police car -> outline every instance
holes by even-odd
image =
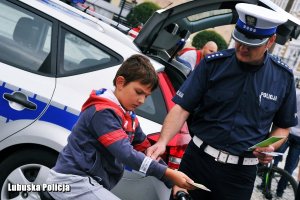
[[[13,185],[43,184],[49,170],[55,163],[58,153],[66,143],[69,134],[72,127],[79,115],[81,106],[88,96],[91,90],[104,87],[108,88],[112,86],[112,80],[117,69],[125,59],[134,54],[141,53],[148,55],[156,69],[159,77],[159,87],[137,111],[142,128],[152,142],[157,140],[164,118],[169,110],[173,105],[171,98],[190,71],[172,58],[192,33],[210,27],[236,23],[236,15],[234,5],[238,2],[231,0],[190,1],[174,8],[157,11],[145,25],[134,41],[127,36],[110,25],[94,17],[64,3],[56,0],[0,0],[0,97],[0,153],[0,199],[30,198],[39,199],[38,191],[30,190],[18,191],[9,187]],[[152,177],[142,177],[127,169],[122,180],[112,191],[122,199],[169,199],[170,190],[165,187],[163,183]],[[186,125],[169,144],[164,158],[170,167],[177,168],[190,137]],[[278,33],[281,44],[291,37],[296,38],[299,34],[299,22],[290,16],[289,21],[282,26],[283,33]],[[269,5],[270,1],[263,1],[259,2],[265,6]],[[258,3],[253,0],[245,0],[239,2]],[[273,9],[279,9],[271,3]]]

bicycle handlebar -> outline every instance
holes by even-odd
[[[176,196],[176,200],[192,200],[189,194],[183,191],[178,191],[175,196]]]

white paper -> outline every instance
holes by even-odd
[[[193,185],[198,188],[204,190],[211,192],[212,191],[203,185],[198,183],[192,182],[187,182],[192,185]]]
[[[281,156],[285,153],[275,152],[261,152],[267,155],[274,156]]]

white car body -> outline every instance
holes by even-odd
[[[57,77],[34,73],[0,62],[1,71],[0,78],[1,101],[0,122],[0,152],[8,151],[14,147],[20,148],[22,146],[38,145],[59,152],[66,145],[72,124],[64,124],[65,119],[72,118],[74,123],[79,116],[82,105],[88,97],[92,89],[109,88],[113,88],[112,81],[118,68],[122,62],[114,66],[85,73],[79,73],[74,75]],[[142,54],[139,50],[128,36],[109,25],[97,19],[59,1],[31,1],[21,0],[21,2],[46,14],[64,24],[78,30],[82,34],[108,48],[113,47],[114,53],[119,55],[124,60],[134,54]],[[4,93],[8,94],[12,94],[17,91],[22,93],[39,107],[35,110],[28,109],[15,102],[5,100]],[[162,129],[160,124],[140,116],[139,120],[143,129],[146,134],[158,132]],[[74,47],[74,52],[75,57],[79,57],[88,50],[83,45],[81,50]],[[5,16],[13,19],[18,17],[10,16],[14,14],[5,8],[0,8]],[[153,60],[151,60],[157,71],[163,69],[163,65]],[[1,199],[6,199],[8,198],[1,189]],[[8,34],[3,31],[0,35],[6,36]],[[62,124],[56,124],[59,120]],[[166,191],[170,190],[165,187]]]

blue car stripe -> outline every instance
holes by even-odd
[[[0,112],[0,121],[5,123],[16,120],[21,119],[26,119],[33,120],[37,118],[44,109],[48,103],[48,99],[32,93],[4,82],[0,82],[0,94],[2,97],[4,93],[11,93],[14,91],[21,91],[28,95],[28,99],[37,105],[37,109],[33,110],[25,109],[21,111],[16,111],[11,108],[8,103],[4,98],[0,98],[0,103],[1,107]],[[69,130],[72,128],[79,116],[80,112],[59,103],[55,102],[51,102],[51,104],[47,110],[44,114],[40,119],[41,120],[58,125],[65,128]]]
[[[51,123],[56,124],[69,130],[71,130],[73,126],[77,120],[78,119],[78,115],[76,115],[56,107],[50,105],[46,112],[41,118],[41,120],[46,121]]]

